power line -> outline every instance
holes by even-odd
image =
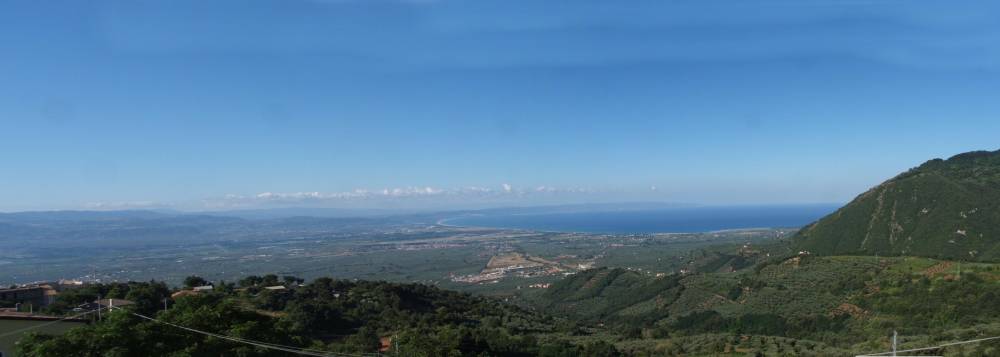
[[[333,352],[318,351],[303,349],[297,347],[280,345],[251,340],[203,331],[176,324],[160,320],[133,312],[131,314],[144,319],[188,331],[231,341],[253,345],[259,347],[306,355],[317,356],[333,356]]]
[[[268,349],[276,350],[303,355],[327,357],[366,357],[372,355],[362,354],[354,354],[313,350],[290,346],[270,343],[246,339],[199,330],[184,326],[160,320],[133,312],[128,312],[133,315],[151,321],[163,324],[188,331],[235,342],[247,344]]]
[[[0,334],[0,338],[5,337],[40,328],[58,323],[69,319],[73,319],[81,317],[104,309],[104,307],[101,307],[96,310],[93,310],[72,316],[65,317],[60,319],[51,321],[46,323],[27,327],[15,330]]]
[[[977,343],[991,340],[995,340],[1000,339],[1000,336],[991,337],[969,340],[965,341],[953,342],[943,344],[936,346],[893,351],[884,352],[867,354],[859,355],[859,357],[868,356],[878,356],[889,355],[895,353],[904,353],[922,351],[940,349],[953,346],[973,343]]]
[[[303,355],[326,357],[368,357],[379,354],[355,354],[314,350],[291,346],[263,342],[203,331],[172,323],[160,320],[133,312],[128,313],[147,320],[192,332],[235,342],[247,344],[268,349],[276,350]],[[101,307],[97,309],[51,321],[46,323],[10,331],[0,334],[0,338],[18,334],[28,331],[52,325],[67,320],[77,318],[100,311],[106,308],[113,309],[109,307]]]

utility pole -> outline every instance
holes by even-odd
[[[897,348],[897,339],[898,333],[894,329],[893,333],[892,344],[892,356],[897,356],[897,352],[896,354]]]
[[[165,312],[168,308],[167,302],[167,298],[164,298],[163,301],[164,310]]]

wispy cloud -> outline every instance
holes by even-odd
[[[171,205],[159,202],[151,201],[119,201],[107,202],[100,201],[96,202],[89,202],[83,205],[83,209],[94,210],[123,210],[146,209],[153,209],[170,208]]]
[[[349,191],[335,192],[263,192],[255,194],[229,194],[221,197],[203,200],[206,209],[217,209],[286,206],[298,205],[337,206],[368,206],[381,203],[416,203],[445,204],[457,202],[472,203],[495,202],[510,202],[514,200],[529,201],[535,199],[555,198],[593,194],[600,191],[588,188],[564,188],[549,186],[518,187],[505,183],[496,187],[478,186],[471,186],[456,188],[442,188],[426,186],[415,186],[375,189],[361,188]]]
[[[348,191],[329,192],[311,191],[289,192],[265,192],[242,194],[228,194],[196,201],[176,202],[152,201],[96,201],[83,204],[77,209],[98,210],[174,209],[188,211],[295,207],[362,208],[395,207],[420,208],[466,208],[505,205],[559,204],[566,203],[600,201],[608,197],[618,197],[625,191],[615,190],[604,190],[582,187],[520,186],[504,183],[496,186],[469,186],[454,188],[444,188],[428,186],[412,186],[388,188],[360,188]]]

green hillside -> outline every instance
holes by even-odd
[[[572,314],[585,319],[604,320],[630,319],[634,321],[643,321],[651,323],[667,316],[666,307],[680,296],[683,289],[678,276],[670,276],[658,278],[652,278],[638,272],[621,269],[600,268],[581,272],[556,283],[541,296],[545,310]]]
[[[969,260],[993,261],[1000,260],[1000,151],[979,151],[957,155],[946,160],[934,159],[885,182],[867,191],[839,210],[802,229],[792,240],[803,250],[822,255],[907,255]]]
[[[90,285],[63,293],[47,312],[55,314],[75,314],[71,307],[98,297],[125,298],[136,303],[104,314],[102,319],[59,336],[29,334],[19,341],[21,356],[146,356],[150,355],[175,356],[295,356],[303,348],[310,355],[335,356],[375,355],[378,350],[401,356],[618,356],[614,346],[599,339],[571,340],[568,332],[585,337],[572,322],[528,310],[493,299],[440,289],[429,285],[340,280],[321,278],[302,285],[301,278],[268,276],[243,278],[238,284],[215,283],[215,290],[173,297],[165,284],[136,282]],[[253,343],[234,341],[229,338],[245,339]],[[150,316],[161,322],[150,321],[141,316]],[[200,334],[177,326],[206,332]],[[391,341],[391,347],[382,345]],[[266,347],[285,346],[278,349]]]
[[[853,355],[889,349],[887,336],[894,330],[904,336],[903,345],[910,347],[929,346],[941,342],[1000,335],[1000,306],[994,302],[1000,295],[1000,265],[991,263],[963,263],[916,257],[817,256],[804,254],[763,262],[745,270],[658,277],[621,269],[596,269],[580,273],[556,283],[538,297],[543,308],[568,316],[603,323],[623,335],[618,348],[629,355],[746,355],[758,352],[768,356],[801,355],[810,356]],[[1000,355],[999,342],[947,348],[946,355],[971,356]]]

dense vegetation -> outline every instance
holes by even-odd
[[[71,314],[71,308],[98,296],[130,299],[138,302],[129,310],[200,330],[265,342],[340,353],[371,353],[379,348],[382,337],[392,337],[391,353],[419,356],[457,355],[528,356],[680,355],[693,356],[735,355],[804,356],[848,355],[888,350],[888,335],[898,330],[904,347],[920,347],[1000,335],[1000,264],[966,263],[911,257],[829,257],[799,254],[766,259],[741,270],[659,276],[634,270],[599,268],[572,275],[546,289],[534,290],[530,301],[565,320],[484,297],[479,297],[423,285],[321,279],[305,284],[295,277],[250,277],[233,284],[218,281],[213,292],[167,300],[170,308],[163,310],[163,299],[172,291],[160,282],[92,285],[64,293],[49,312]],[[195,334],[118,311],[91,325],[60,337],[31,336],[21,342],[27,356],[138,356],[153,350],[169,355],[276,355],[276,352]],[[1000,340],[926,352],[962,356],[1000,356]],[[717,266],[717,259],[733,259],[726,254],[700,254],[706,267]],[[205,282],[191,278],[186,285],[200,285]],[[277,285],[289,287],[281,291],[264,288]]]
[[[595,269],[564,279],[536,298],[542,306],[575,316],[582,320],[609,324],[627,340],[617,344],[623,352],[636,355],[703,355],[761,353],[765,355],[848,355],[888,350],[888,337],[894,329],[904,336],[904,343],[910,347],[932,346],[942,342],[1000,335],[1000,283],[1000,265],[981,263],[960,263],[923,258],[823,257],[804,254],[767,260],[739,271],[667,276],[658,277],[621,269]],[[988,356],[1000,354],[995,341],[975,345],[948,348],[948,355]]]
[[[195,333],[145,319],[132,313],[154,317],[159,320],[207,332],[268,343],[329,352],[362,354],[379,351],[383,341],[391,341],[390,352],[406,356],[467,356],[490,355],[521,356],[617,356],[614,345],[596,340],[574,343],[562,337],[579,330],[574,324],[491,299],[418,284],[394,284],[382,282],[350,281],[322,278],[303,285],[298,278],[270,276],[245,278],[237,284],[217,283],[214,290],[171,299],[165,286],[160,282],[95,285],[68,291],[49,312],[70,314],[73,306],[100,296],[133,300],[136,305],[105,314],[102,320],[60,336],[31,335],[20,342],[21,353],[26,356],[145,356],[154,351],[161,355],[182,356],[274,356],[284,353]],[[190,278],[190,285],[204,283]],[[283,285],[286,289],[266,289]],[[165,298],[169,308],[162,308]]]
[[[947,160],[938,159],[929,161],[873,188],[832,214],[802,229],[794,239],[803,250],[825,255],[864,254],[919,256],[984,261],[1000,261],[1000,151],[988,152],[982,151],[957,155]]]
[[[634,323],[645,322],[649,324],[665,317],[666,310],[659,308],[675,300],[683,288],[679,283],[679,277],[671,276],[658,279],[651,279],[638,272],[620,269],[600,268],[578,273],[555,284],[543,295],[542,303],[547,309],[568,313],[573,313],[577,316],[592,321],[604,321],[615,322],[620,319],[627,319]],[[654,300],[654,305],[647,308],[641,308],[636,311],[624,311],[637,305]]]

